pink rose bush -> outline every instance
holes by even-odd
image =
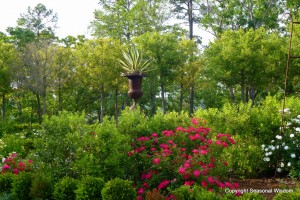
[[[2,173],[10,173],[19,174],[19,172],[23,171],[27,172],[32,171],[32,160],[23,160],[19,159],[17,153],[11,153],[9,157],[5,158],[2,159],[2,166],[0,171],[0,175]]]
[[[183,185],[190,186],[197,185],[201,186],[209,191],[219,191],[226,188],[233,189],[237,189],[239,184],[227,182],[222,179],[222,175],[228,171],[226,160],[222,160],[220,155],[223,149],[236,143],[229,134],[211,134],[210,129],[201,125],[204,124],[201,120],[192,119],[191,126],[187,128],[177,127],[175,131],[169,130],[163,130],[160,134],[154,133],[147,137],[144,136],[136,139],[132,145],[133,149],[128,154],[133,163],[132,170],[136,172],[134,177],[138,194],[138,199],[143,199],[144,195],[147,190],[157,189],[162,192],[167,193]],[[173,199],[173,195],[169,193],[166,199]]]

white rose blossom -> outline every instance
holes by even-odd
[[[295,153],[291,154],[291,158],[295,158],[297,156],[294,154]]]
[[[282,136],[278,135],[276,135],[276,138],[279,140],[283,139],[282,138]]]
[[[281,168],[277,168],[277,172],[281,172],[282,171]]]
[[[284,149],[287,150],[290,148],[288,146],[284,146]]]

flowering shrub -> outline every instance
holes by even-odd
[[[22,160],[18,158],[18,154],[14,152],[13,153],[12,152],[8,158],[3,158],[2,161],[3,164],[1,168],[0,174],[10,172],[15,174],[19,174],[19,172],[23,171],[28,172],[32,170],[32,160]]]
[[[275,168],[277,173],[290,172],[291,169],[300,171],[300,169],[296,169],[298,164],[300,155],[299,151],[300,143],[300,115],[290,120],[286,123],[286,127],[284,129],[284,134],[277,134],[270,144],[262,144],[262,150],[265,155],[263,159],[264,161],[269,163],[270,167]],[[284,110],[288,114],[290,114],[289,109]]]
[[[192,186],[196,184],[210,191],[217,191],[226,188],[239,188],[237,183],[222,182],[222,175],[226,170],[228,163],[220,158],[221,151],[236,142],[231,138],[229,134],[217,134],[213,141],[209,128],[203,127],[196,119],[192,119],[192,124],[189,128],[177,127],[175,131],[168,130],[164,130],[161,134],[153,133],[149,136],[144,136],[139,138],[132,144],[133,150],[127,153],[133,160],[134,166],[132,166],[132,171],[136,169],[135,178],[138,196],[141,200],[146,190],[156,188],[161,191],[166,191],[167,188],[174,189],[183,185]],[[174,197],[170,193],[167,198],[171,199]]]

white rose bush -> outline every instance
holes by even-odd
[[[300,119],[300,115],[296,116],[298,117],[293,118],[286,123],[282,133],[281,133],[280,129],[273,140],[268,144],[262,144],[261,148],[264,155],[263,160],[268,163],[271,168],[275,169],[275,175],[278,174],[278,175],[283,174],[288,174],[292,177],[300,177]],[[287,114],[291,114],[288,111]]]

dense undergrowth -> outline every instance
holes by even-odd
[[[228,182],[230,178],[249,178],[289,174],[296,178],[299,177],[300,171],[298,144],[293,144],[293,140],[300,138],[297,118],[300,113],[300,101],[296,98],[288,98],[286,105],[284,135],[280,133],[281,111],[282,102],[273,97],[267,97],[260,105],[242,104],[237,105],[227,104],[221,109],[198,109],[191,119],[186,113],[171,112],[166,114],[159,112],[152,117],[148,117],[139,109],[132,112],[127,108],[122,112],[117,125],[113,118],[106,117],[102,123],[89,124],[85,118],[85,113],[73,113],[64,111],[55,116],[45,117],[41,125],[19,125],[2,132],[0,143],[0,155],[2,162],[0,176],[0,199],[141,199],[236,199],[235,195],[225,193],[225,187],[238,192],[238,184]],[[252,199],[251,194],[245,194],[237,198]],[[283,141],[280,137],[288,139]]]

